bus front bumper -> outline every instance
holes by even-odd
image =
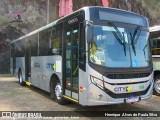
[[[146,94],[139,96],[133,97],[133,100],[135,98],[139,100],[135,101],[134,100],[132,101],[134,102],[130,101],[127,100],[131,98],[113,98],[111,97],[103,91],[99,89],[98,91],[96,88],[96,97],[92,98],[88,98],[87,102],[85,106],[92,106],[101,105],[105,105],[118,104],[129,103],[139,102],[139,101],[148,99],[152,96],[153,90],[153,84],[155,83],[151,82],[150,85],[150,87],[146,93]]]

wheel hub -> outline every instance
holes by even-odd
[[[158,92],[156,93],[160,93],[160,80],[159,80],[155,82],[155,90]]]
[[[57,84],[55,88],[55,93],[56,97],[58,100],[62,98],[62,88],[60,84]]]
[[[22,75],[20,75],[19,80],[20,78],[20,83],[22,83]]]

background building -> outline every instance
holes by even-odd
[[[0,0],[0,73],[8,73],[9,71],[9,61],[10,53],[9,55],[10,45],[10,41],[28,33],[55,20],[68,14],[82,7],[87,6],[107,6],[111,7],[118,8],[135,12],[145,16],[149,19],[150,23],[150,27],[155,25],[160,24],[160,14],[156,11],[160,11],[160,1],[158,0]],[[20,14],[23,22],[15,22],[14,19],[15,14]]]

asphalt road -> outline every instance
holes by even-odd
[[[76,111],[103,111],[160,111],[160,96],[154,96],[153,94],[152,98],[151,98],[147,100],[132,104],[127,104],[113,105],[103,106],[85,107],[78,105],[79,104],[69,103],[70,104],[64,106],[60,105],[54,101],[50,99],[49,95],[50,94],[46,92],[35,87],[24,86],[20,86],[18,83],[18,80],[15,78],[6,78],[2,77],[4,78],[0,78],[0,111]],[[136,120],[151,119],[157,120],[160,119],[160,118],[156,117],[153,118],[149,117],[131,117],[130,119]],[[80,113],[77,114],[84,119],[98,119],[96,118],[89,118]],[[114,117],[110,118],[107,117],[107,119],[124,119],[122,120],[128,119],[128,117],[122,118],[123,117],[117,118]],[[101,119],[106,119],[104,118],[98,118]]]

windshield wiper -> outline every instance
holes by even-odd
[[[113,34],[120,44],[123,45],[124,49],[124,53],[126,57],[126,44],[124,34],[123,32],[123,36],[117,27],[113,22],[109,21],[109,22],[116,31],[117,32],[112,31]]]
[[[133,36],[132,35],[130,32],[131,39],[131,43],[133,51],[136,57],[136,52],[135,45],[137,42],[141,32],[142,28],[142,26],[138,26],[135,30]]]
[[[136,44],[140,35],[140,34],[142,30],[142,26],[138,26],[134,33],[133,38],[134,36],[134,44]]]
[[[124,44],[118,36],[117,36],[116,32],[112,32],[115,37],[122,46],[123,44],[124,51],[125,57],[126,55],[126,47],[125,42]]]

